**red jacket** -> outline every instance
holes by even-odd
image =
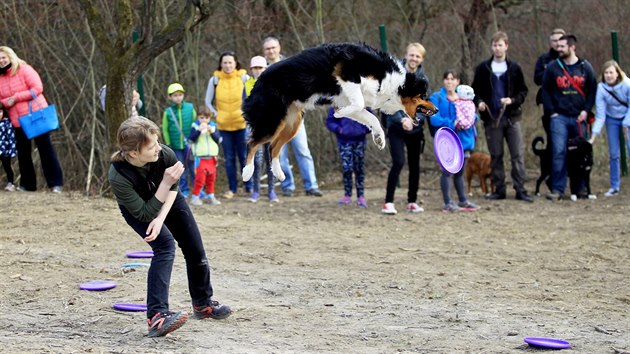
[[[11,68],[4,75],[0,75],[0,101],[5,108],[7,108],[11,122],[14,127],[21,127],[17,118],[29,113],[29,101],[33,100],[30,90],[34,92],[37,97],[37,101],[32,103],[32,110],[37,111],[49,105],[43,95],[43,87],[41,79],[38,73],[30,66],[26,64],[21,64],[15,75],[11,75]],[[15,100],[14,106],[8,107],[8,99],[13,96]]]

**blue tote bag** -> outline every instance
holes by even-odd
[[[33,100],[29,102],[29,113],[18,118],[21,126],[27,138],[30,139],[59,128],[59,123],[55,105],[50,105],[43,108],[38,104],[41,108],[33,113],[32,108],[32,104],[37,98],[34,92],[30,90],[33,97]]]

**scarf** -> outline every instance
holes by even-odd
[[[10,62],[9,64],[2,68],[0,68],[0,75],[4,75],[11,67],[12,65]]]

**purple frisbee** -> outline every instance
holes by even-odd
[[[442,127],[435,133],[434,140],[434,151],[437,161],[446,172],[453,174],[458,173],[462,168],[464,161],[464,154],[461,142],[459,138],[454,131],[446,127]]]
[[[113,281],[94,281],[86,283],[80,284],[80,289],[82,290],[95,291],[99,291],[108,290],[116,287],[116,283]]]
[[[570,348],[570,344],[569,342],[557,339],[549,338],[527,337],[523,340],[531,346],[553,349],[563,349]]]
[[[125,255],[129,258],[152,258],[154,255],[153,251],[138,251],[136,252],[129,252]]]
[[[138,312],[147,311],[147,306],[144,304],[124,303],[113,303],[113,308],[117,310],[126,311]]]

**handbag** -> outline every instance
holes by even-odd
[[[32,104],[37,98],[33,90],[30,90],[33,100],[29,101],[29,113],[18,118],[18,120],[27,138],[31,139],[59,128],[59,123],[55,105],[51,105],[42,108],[37,102],[40,109],[34,112],[32,109]]]

